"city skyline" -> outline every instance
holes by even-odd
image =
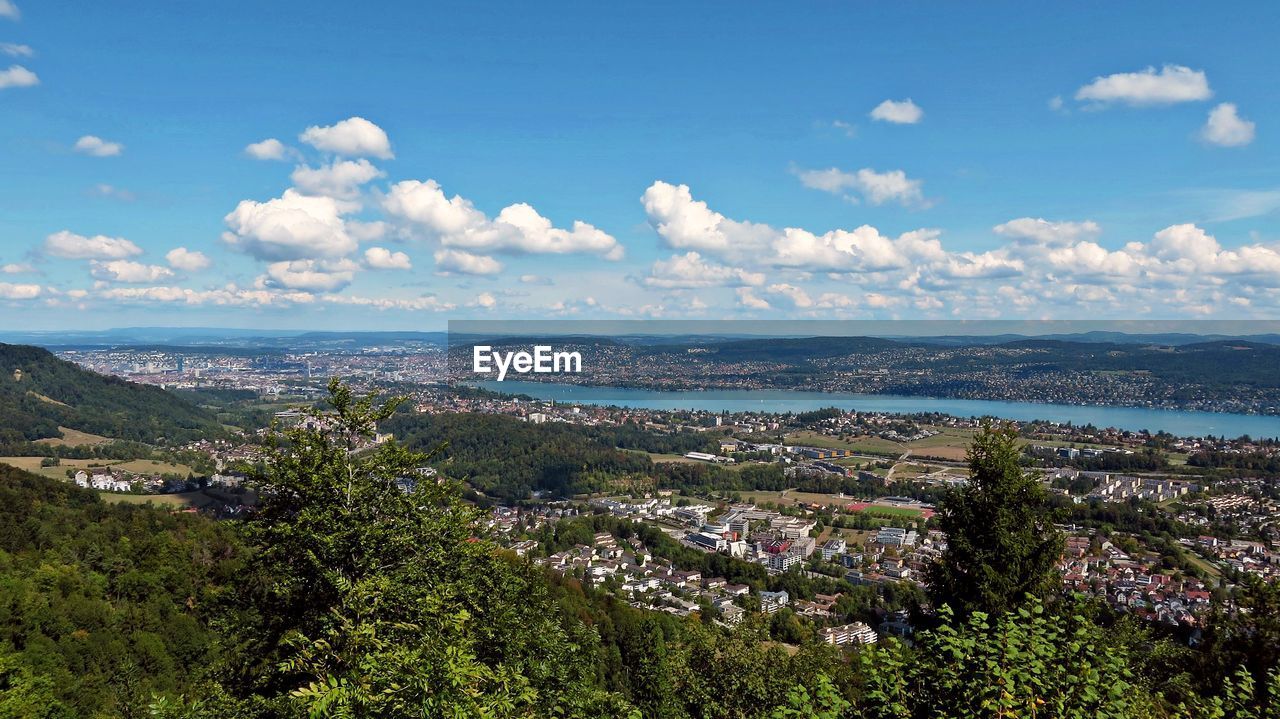
[[[1264,71],[1276,56],[1265,20],[1249,23],[1207,10],[1140,4],[1028,16],[1008,2],[964,9],[921,5],[721,10],[663,5],[549,10],[510,4],[459,10],[446,18],[407,3],[370,10],[334,4],[134,9],[0,1],[0,145],[7,156],[0,205],[0,300],[7,329],[177,325],[264,328],[442,329],[449,319],[794,319],[1271,318],[1280,306],[1280,182],[1274,174],[1277,80]],[[1256,3],[1251,13],[1275,16],[1276,8]]]

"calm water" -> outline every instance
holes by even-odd
[[[1038,419],[1132,430],[1165,431],[1178,436],[1224,435],[1232,438],[1247,434],[1253,437],[1280,437],[1280,417],[1122,407],[1098,407],[1020,402],[812,392],[780,390],[715,390],[690,392],[654,391],[641,389],[588,387],[563,384],[515,381],[468,383],[496,392],[528,395],[540,399],[571,403],[595,404],[654,409],[694,409],[708,411],[738,411],[802,412],[826,407],[895,413],[939,412],[961,417],[990,416],[1024,421]]]

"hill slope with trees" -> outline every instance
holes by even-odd
[[[211,413],[165,390],[95,373],[58,358],[46,350],[33,346],[0,344],[0,445],[61,437],[60,426],[115,439],[154,443],[164,440],[177,443],[217,434],[222,430]]]

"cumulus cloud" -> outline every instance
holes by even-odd
[[[1092,221],[1075,222],[1071,221],[1051,221],[1040,218],[1023,217],[1008,221],[992,228],[995,233],[1019,243],[1026,243],[1059,246],[1096,237],[1101,231],[1099,225]]]
[[[291,175],[291,179],[296,188],[304,194],[325,196],[341,199],[354,199],[359,196],[361,186],[377,178],[382,177],[384,173],[364,158],[354,161],[335,161],[330,164],[315,168],[305,165],[298,166]]]
[[[704,202],[693,199],[689,188],[658,181],[649,188],[642,199],[650,222],[669,247],[688,249],[769,267],[782,267],[807,270],[865,272],[902,268],[913,262],[941,258],[943,252],[935,231],[908,232],[895,239],[884,236],[875,228],[865,225],[851,231],[839,229],[819,235],[801,228],[776,229],[768,225],[734,221],[708,208]]]
[[[710,209],[706,203],[692,198],[688,185],[674,185],[656,180],[645,192],[641,199],[650,222],[668,247],[675,249],[688,249],[717,253],[726,253],[741,247],[757,248],[766,244],[777,232],[767,225],[735,221]]]
[[[113,157],[122,154],[124,147],[121,143],[106,141],[99,137],[92,135],[84,135],[77,140],[73,147],[76,152],[95,157]]]
[[[1133,106],[1165,105],[1210,99],[1212,93],[1205,73],[1183,66],[1167,64],[1158,70],[1151,66],[1139,72],[1119,73],[1098,77],[1075,92],[1075,100],[1101,104],[1121,103]]]
[[[105,300],[134,303],[169,303],[189,305],[245,306],[251,307],[278,306],[314,303],[317,298],[312,293],[297,291],[285,291],[261,288],[252,289],[236,287],[233,283],[224,287],[211,290],[196,290],[173,286],[121,287],[108,287],[97,292],[96,297]]]
[[[249,144],[244,149],[245,154],[254,159],[261,160],[284,160],[290,154],[290,149],[277,139],[273,138],[268,138],[258,142]]]
[[[406,253],[398,251],[392,251],[386,248],[378,247],[370,247],[364,251],[365,264],[368,268],[378,270],[408,270],[412,268],[411,260]]]
[[[869,114],[872,119],[897,124],[917,124],[923,119],[924,111],[909,98],[901,101],[886,100],[875,107]]]
[[[0,267],[0,273],[7,274],[25,274],[34,273],[37,271],[35,266],[29,263],[8,263]]]
[[[706,261],[697,251],[691,251],[682,255],[676,255],[664,260],[655,261],[648,276],[643,281],[646,286],[668,289],[683,289],[722,286],[762,285],[766,278],[764,273],[750,272],[742,269],[729,267]]]
[[[135,243],[123,238],[116,238],[99,235],[89,237],[63,230],[47,236],[42,249],[46,254],[67,259],[99,259],[103,260],[122,259],[142,254],[142,250]]]
[[[165,257],[170,266],[175,269],[187,272],[199,272],[209,268],[212,264],[211,260],[202,252],[189,250],[184,247],[177,247],[166,253]]]
[[[482,292],[468,305],[471,306],[486,309],[493,309],[497,304],[495,297],[490,292]]]
[[[770,285],[766,290],[771,294],[784,296],[790,301],[792,305],[798,309],[806,309],[812,307],[814,303],[812,299],[806,291],[799,287],[790,284],[782,283]]]
[[[35,73],[22,66],[15,64],[6,69],[0,71],[0,89],[12,88],[29,87],[35,86],[39,84],[39,78]]]
[[[20,300],[35,299],[42,295],[43,289],[40,285],[34,284],[17,284],[4,282],[0,282],[0,299],[11,300]]]
[[[29,46],[24,44],[8,43],[0,43],[0,53],[12,57],[34,57],[34,49]]]
[[[438,272],[474,275],[492,275],[500,273],[503,269],[503,265],[492,257],[474,254],[464,251],[453,249],[442,249],[435,252],[434,258]]]
[[[299,140],[320,150],[350,157],[373,157],[381,159],[390,159],[394,157],[388,136],[384,130],[375,124],[361,117],[352,117],[330,126],[310,126],[299,136]]]
[[[343,289],[353,281],[357,266],[349,260],[328,261],[305,259],[299,260],[274,262],[268,265],[265,276],[259,279],[260,286],[268,288],[280,288],[313,292],[331,292]]]
[[[1225,147],[1235,147],[1247,145],[1252,142],[1255,136],[1255,123],[1241,118],[1234,103],[1221,103],[1210,111],[1208,118],[1201,132],[1201,136],[1206,142]]]
[[[740,306],[752,310],[769,310],[771,307],[768,301],[755,295],[753,289],[748,287],[736,289],[736,293]]]
[[[343,216],[359,208],[356,204],[328,197],[309,196],[289,188],[281,197],[264,202],[243,200],[223,219],[230,230],[222,236],[230,246],[260,259],[278,261],[347,256],[357,248],[357,242],[347,231]]]
[[[417,230],[424,231],[443,246],[467,250],[537,254],[590,253],[612,260],[621,259],[624,249],[613,236],[583,221],[574,221],[571,229],[557,228],[528,204],[518,203],[507,206],[492,220],[473,206],[470,200],[457,195],[447,198],[438,182],[409,180],[395,183],[383,200],[382,207],[386,213],[408,223]]]
[[[879,205],[892,201],[907,206],[919,206],[925,204],[922,189],[922,181],[908,178],[903,170],[894,170],[882,173],[866,167],[851,174],[834,167],[822,170],[797,170],[796,175],[806,187],[834,194],[844,194],[851,190],[860,194],[862,198],[874,205]]]
[[[21,18],[21,13],[17,5],[11,0],[0,0],[0,18],[4,18],[16,21]]]
[[[155,282],[169,278],[174,275],[172,270],[162,266],[145,264],[128,260],[119,260],[105,261],[93,260],[90,264],[91,275],[97,279],[114,282],[137,283]]]

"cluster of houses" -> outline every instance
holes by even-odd
[[[1270,581],[1280,580],[1280,552],[1269,549],[1263,542],[1236,540],[1227,540],[1209,536],[1201,536],[1195,542],[1195,548],[1202,554],[1225,567],[1237,572],[1254,574]]]
[[[193,484],[184,479],[166,478],[154,473],[137,473],[124,470],[117,467],[94,467],[76,471],[72,478],[76,486],[102,491],[121,493],[137,492],[155,494],[187,491],[193,488]]]
[[[1086,472],[1080,474],[1097,480],[1099,485],[1088,495],[1089,499],[1114,502],[1137,498],[1159,503],[1177,498],[1198,490],[1198,486],[1194,483],[1166,478],[1148,478],[1133,476]]]
[[[1154,555],[1132,556],[1108,541],[1099,541],[1087,536],[1072,536],[1067,538],[1064,556],[1059,568],[1062,574],[1064,588],[1070,591],[1093,595],[1106,600],[1112,606],[1148,620],[1172,625],[1181,624],[1195,625],[1198,621],[1196,616],[1209,608],[1211,597],[1209,588],[1201,581],[1193,577],[1177,577],[1159,572],[1159,557]]]
[[[714,607],[719,613],[719,621],[728,625],[738,624],[746,613],[742,599],[751,594],[751,588],[743,584],[733,584],[719,577],[705,577],[697,570],[679,570],[663,559],[655,559],[638,537],[620,541],[608,532],[595,534],[592,546],[580,545],[534,561],[560,574],[572,573],[597,586],[611,582],[619,595],[627,599],[632,606],[662,611],[683,616],[702,610],[705,604]],[[760,592],[762,608],[767,605],[774,610],[789,603],[784,592],[781,601],[770,593]],[[531,549],[523,542],[514,547],[518,552]]]

